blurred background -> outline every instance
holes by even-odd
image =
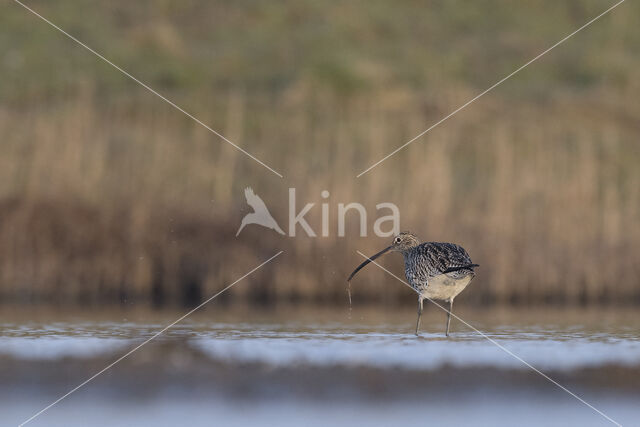
[[[640,373],[640,262],[640,106],[638,2],[625,2],[401,151],[362,176],[358,174],[614,4],[606,0],[466,1],[323,1],[29,0],[26,4],[282,174],[281,179],[12,1],[0,4],[0,425],[23,422],[279,251],[284,253],[36,418],[32,425],[211,425],[424,425],[592,425],[637,423]],[[490,342],[454,317],[451,337],[444,338],[446,314],[427,303],[420,338],[414,337],[415,294],[375,267],[364,269],[353,282],[353,310],[348,307],[345,278],[363,260],[355,251],[373,254],[391,242],[372,233],[375,219],[390,213],[375,206],[388,201],[400,209],[400,227],[428,240],[462,244],[480,267],[472,285],[457,298],[454,313],[494,341]],[[251,224],[235,237],[243,217],[250,212],[244,188],[253,187],[285,232],[289,221],[289,188],[296,188],[296,214],[308,203],[316,203],[306,218],[318,237],[308,237],[299,225],[294,238]],[[356,212],[347,215],[346,236],[338,237],[338,203],[360,202],[367,210],[367,237],[362,237]],[[521,362],[525,360],[586,401],[586,406]],[[394,254],[379,261],[394,273],[404,275],[401,258]],[[329,237],[322,237],[322,203],[329,207]]]
[[[383,1],[324,2],[72,1],[28,2],[36,10],[284,175],[282,180],[17,5],[4,5],[0,20],[0,74],[0,304],[195,305],[282,248],[284,257],[256,274],[250,286],[238,286],[223,297],[226,302],[332,304],[345,298],[345,277],[362,260],[354,251],[375,252],[389,243],[373,235],[360,239],[357,215],[350,213],[346,238],[337,238],[337,203],[361,202],[369,210],[368,231],[372,231],[376,203],[389,201],[399,206],[402,226],[424,239],[462,244],[481,267],[472,291],[462,298],[469,304],[637,304],[640,300],[638,251],[640,247],[640,170],[638,80],[640,33],[634,27],[639,5],[632,3],[600,20],[359,179],[356,175],[608,7],[603,1],[538,1],[524,5],[506,1],[389,2]],[[288,187],[296,187],[299,210],[308,201],[317,205],[306,218],[319,235],[320,202],[330,202],[330,237],[307,238],[300,228],[295,239],[252,225],[235,238],[242,217],[249,211],[242,192],[251,185],[285,230],[288,218]],[[369,268],[355,291],[360,302],[405,303],[406,290]],[[383,260],[395,273],[403,273],[400,259]],[[329,200],[320,199],[321,190],[330,191]]]

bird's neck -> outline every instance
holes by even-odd
[[[401,252],[405,261],[410,258],[412,257],[414,248],[408,248],[410,249],[406,249]]]

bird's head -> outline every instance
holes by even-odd
[[[373,255],[366,260],[355,269],[351,274],[348,279],[349,282],[354,277],[356,273],[369,263],[379,257],[390,251],[397,252],[402,252],[410,249],[419,245],[420,243],[416,236],[409,232],[402,232],[397,235],[394,238],[391,245],[379,252]]]
[[[415,247],[419,245],[420,243],[419,239],[415,235],[408,231],[404,231],[395,236],[389,250],[401,252]]]

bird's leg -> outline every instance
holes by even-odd
[[[423,310],[423,300],[419,295],[418,300],[418,307],[417,314],[418,314],[416,326],[415,335],[418,336],[419,336],[418,332],[419,330],[422,312]]]
[[[453,298],[451,298],[449,302],[449,307],[447,319],[446,334],[447,338],[449,335],[450,323],[452,310],[453,302]]]

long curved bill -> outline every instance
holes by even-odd
[[[358,271],[359,271],[369,263],[374,260],[381,256],[393,248],[393,246],[390,246],[373,255],[367,259],[356,268],[351,274],[347,280],[349,283]]]
[[[348,283],[348,290],[349,304],[350,310],[352,306],[351,289],[351,280],[355,275],[359,271],[369,263],[387,252],[392,249],[393,245],[386,248],[370,257],[358,266],[351,274],[347,279]]]

